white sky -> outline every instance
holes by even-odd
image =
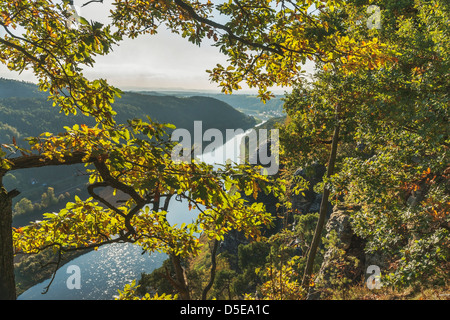
[[[206,70],[214,68],[218,62],[227,66],[226,58],[218,49],[206,41],[199,47],[178,35],[161,28],[156,35],[148,35],[122,41],[119,46],[114,48],[113,52],[106,56],[98,56],[93,68],[85,69],[84,73],[89,79],[102,78],[107,79],[109,83],[123,90],[156,90],[161,89],[212,90],[220,93],[217,83],[210,83],[209,76]],[[109,11],[112,7],[113,0],[104,0],[103,3],[92,3],[80,9],[81,16],[89,20],[96,20],[104,23],[108,21]],[[34,76],[29,72],[25,72],[19,75],[8,70],[4,65],[0,63],[0,77],[36,82]],[[74,3],[78,8],[89,0],[75,0]],[[284,92],[288,88],[280,88],[280,92]],[[237,93],[246,91],[243,83],[243,89]],[[305,69],[310,72],[313,68],[309,67]]]

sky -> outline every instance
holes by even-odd
[[[160,27],[158,34],[141,36],[135,39],[125,39],[109,55],[96,57],[96,62],[93,68],[84,69],[85,76],[91,80],[101,78],[105,79],[111,84],[123,90],[196,90],[220,92],[218,85],[209,81],[209,75],[206,71],[214,68],[217,63],[227,65],[226,58],[216,47],[211,46],[212,42],[205,41],[200,47],[191,43],[186,39]],[[96,20],[104,23],[108,21],[109,11],[112,7],[113,0],[105,0],[101,3],[93,3],[81,8],[82,4],[88,0],[73,0],[81,16],[89,20]],[[0,77],[35,82],[35,78],[31,72],[24,72],[20,74],[9,71],[4,65],[0,63]],[[243,90],[237,92],[255,92],[242,85]],[[286,88],[278,88],[279,93],[286,91]],[[313,70],[309,65],[306,70]]]

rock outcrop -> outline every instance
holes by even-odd
[[[319,299],[321,289],[335,288],[353,284],[367,280],[368,274],[366,274],[369,266],[373,265],[377,266],[382,270],[387,268],[387,257],[379,253],[365,253],[365,241],[354,233],[351,224],[351,213],[355,210],[359,210],[359,207],[346,206],[335,206],[331,215],[327,222],[326,226],[327,238],[328,244],[320,270],[315,279],[315,283],[318,290],[310,293],[310,299]]]
[[[328,242],[322,265],[318,274],[315,280],[316,284],[322,288],[326,288],[348,284],[361,280],[364,275],[365,258],[364,248],[365,242],[353,232],[350,221],[350,213],[352,209],[341,207],[335,207],[326,225],[327,238]]]

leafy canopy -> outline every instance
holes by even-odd
[[[336,174],[324,181],[331,187],[333,202],[353,208],[351,216],[354,232],[366,241],[366,252],[373,254],[381,252],[390,258],[385,263],[385,280],[398,285],[429,281],[445,277],[445,263],[449,255],[449,215],[448,154],[449,142],[448,85],[449,63],[448,54],[450,50],[448,39],[450,30],[447,21],[448,3],[444,1],[380,1],[380,5],[383,10],[383,28],[377,31],[379,40],[390,47],[395,47],[395,59],[383,68],[369,70],[364,69],[348,74],[338,67],[342,61],[336,60],[337,67],[327,68],[325,64],[320,64],[312,81],[298,85],[286,100],[285,109],[288,115],[288,120],[281,135],[285,165],[294,167],[298,165],[306,167],[315,161],[325,163],[333,128],[337,123],[342,127]],[[355,19],[364,12],[365,7],[352,4],[342,8],[343,15]],[[352,30],[354,37],[368,37],[373,31],[361,25],[355,25]],[[344,19],[341,23],[349,28],[352,24],[352,19]],[[426,280],[424,274],[437,275]]]
[[[140,245],[146,251],[160,251],[183,256],[197,253],[199,248],[198,233],[205,233],[209,239],[223,239],[224,235],[232,229],[241,230],[247,237],[261,237],[261,226],[270,225],[272,218],[259,203],[248,204],[243,195],[251,196],[261,190],[268,192],[278,190],[269,184],[269,178],[260,174],[255,168],[228,164],[218,169],[203,163],[173,162],[171,156],[172,142],[163,139],[166,126],[157,123],[133,120],[127,125],[116,126],[113,130],[76,125],[63,134],[43,133],[40,137],[29,139],[31,149],[47,159],[57,158],[62,163],[73,154],[82,154],[86,162],[93,162],[95,169],[91,171],[88,188],[91,198],[84,200],[78,198],[59,212],[46,214],[43,221],[36,221],[32,225],[13,230],[16,252],[36,253],[44,248],[51,247],[65,251],[96,247],[110,242],[132,242]],[[183,200],[187,203],[185,212],[194,207],[200,211],[193,223],[179,226],[170,224],[166,218],[170,199]],[[118,193],[119,201],[112,201],[103,197],[97,190],[107,187]]]
[[[207,37],[228,57],[229,66],[217,65],[214,69],[209,71],[211,80],[218,83],[227,94],[241,88],[240,83],[245,82],[252,88],[259,88],[259,95],[264,101],[273,96],[267,89],[273,86],[290,86],[302,80],[302,68],[307,60],[326,62],[328,68],[337,58],[341,60],[340,68],[350,73],[360,68],[368,69],[381,67],[390,60],[391,49],[387,47],[374,36],[361,39],[350,36],[348,31],[339,24],[340,8],[346,2],[334,0],[273,1],[265,0],[252,1],[246,0],[221,2],[215,5],[210,1],[127,1],[117,0],[116,9],[112,12],[113,22],[119,29],[119,34],[134,37],[147,33],[155,34],[160,25],[164,25],[174,32],[180,34],[198,45]],[[219,15],[225,23],[219,23],[215,20]]]

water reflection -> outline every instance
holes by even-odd
[[[46,294],[42,293],[50,280],[47,280],[31,288],[18,297],[19,300],[98,300],[106,300],[113,299],[113,296],[118,294],[118,289],[123,289],[124,286],[139,278],[143,272],[148,273],[161,266],[166,256],[160,253],[146,254],[142,255],[142,248],[128,243],[122,244],[117,243],[100,247],[97,251],[93,251],[85,254],[71,261],[59,269],[51,286]],[[80,289],[69,289],[66,283],[71,274],[66,271],[70,265],[76,265],[81,269]]]

